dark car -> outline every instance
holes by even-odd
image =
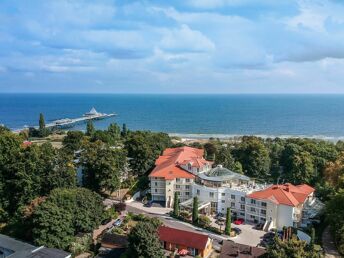
[[[145,205],[144,203],[144,207],[152,207],[153,203],[153,201],[148,201]]]
[[[264,223],[258,223],[255,227],[255,229],[260,230],[262,230],[264,226]]]
[[[108,224],[111,220],[111,218],[106,218],[108,219],[104,219],[101,223],[103,225],[104,225]]]
[[[234,227],[233,230],[237,235],[241,234],[242,230],[236,227]]]

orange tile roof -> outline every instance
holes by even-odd
[[[168,180],[171,180],[175,178],[194,178],[194,175],[186,171],[179,167],[180,164],[184,164],[186,161],[195,160],[196,158],[197,162],[203,162],[204,150],[185,146],[183,147],[173,148],[169,148],[165,150],[161,156],[156,160],[155,164],[156,166],[149,176],[152,177],[162,177]]]
[[[308,196],[315,191],[315,189],[305,184],[295,186],[289,183],[281,185],[274,185],[266,189],[249,194],[248,197],[254,199],[269,200],[277,204],[281,204],[291,206],[297,206],[305,201]]]
[[[200,250],[204,250],[206,248],[208,241],[208,235],[199,233],[172,228],[165,226],[159,226],[158,231],[159,239],[162,241],[187,247],[195,248]]]

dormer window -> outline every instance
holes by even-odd
[[[192,168],[191,163],[188,163],[188,169],[190,172]]]

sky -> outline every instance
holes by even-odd
[[[28,1],[16,0],[1,0],[0,5],[0,92],[33,92],[110,93],[313,93],[344,93],[344,0],[289,0],[285,1],[267,0],[193,0],[127,1],[32,0]]]

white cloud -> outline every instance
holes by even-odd
[[[188,52],[188,51],[203,52],[211,51],[215,49],[215,44],[208,38],[199,31],[190,29],[186,24],[182,24],[180,28],[165,31],[159,45],[164,49],[173,51],[177,51]]]

